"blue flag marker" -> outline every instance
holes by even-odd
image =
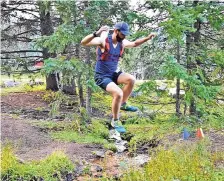
[[[183,135],[183,140],[187,140],[190,136],[190,133],[186,130],[188,129],[184,128]]]

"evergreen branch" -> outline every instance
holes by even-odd
[[[20,58],[35,58],[33,57],[43,58],[43,56],[25,56],[23,57],[18,57]],[[0,59],[16,59],[17,57],[3,57]]]
[[[17,53],[30,52],[42,52],[40,53],[44,52],[40,50],[21,50],[17,51],[1,51],[1,54],[13,53]]]

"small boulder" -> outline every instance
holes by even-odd
[[[77,164],[74,171],[74,175],[77,177],[81,175],[83,173],[84,169],[83,165]]]
[[[105,152],[103,151],[93,151],[92,153],[98,157],[100,158],[104,158],[105,156]]]
[[[3,87],[14,87],[20,84],[19,82],[14,82],[16,81],[7,80],[9,81],[4,81],[3,83]]]
[[[150,159],[150,157],[146,155],[139,155],[135,157],[134,156],[135,163],[140,166],[142,166],[147,163]]]
[[[121,140],[121,136],[119,132],[114,129],[111,129],[109,132],[109,139]]]
[[[121,153],[127,150],[127,148],[125,146],[121,145],[115,145],[118,153]]]
[[[163,83],[162,84],[157,86],[157,90],[165,91],[167,88],[167,84]]]

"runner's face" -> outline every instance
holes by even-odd
[[[125,35],[123,34],[119,31],[118,33],[120,38],[123,39],[125,39]]]
[[[125,39],[125,35],[123,34],[118,30],[117,29],[117,34],[116,38],[118,42],[123,42],[121,41]]]

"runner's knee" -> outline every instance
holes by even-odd
[[[114,98],[119,99],[119,100],[123,98],[123,91],[121,90],[119,91],[117,91],[113,94]]]
[[[134,85],[136,80],[134,76],[130,75],[130,77],[128,79],[128,83]]]

